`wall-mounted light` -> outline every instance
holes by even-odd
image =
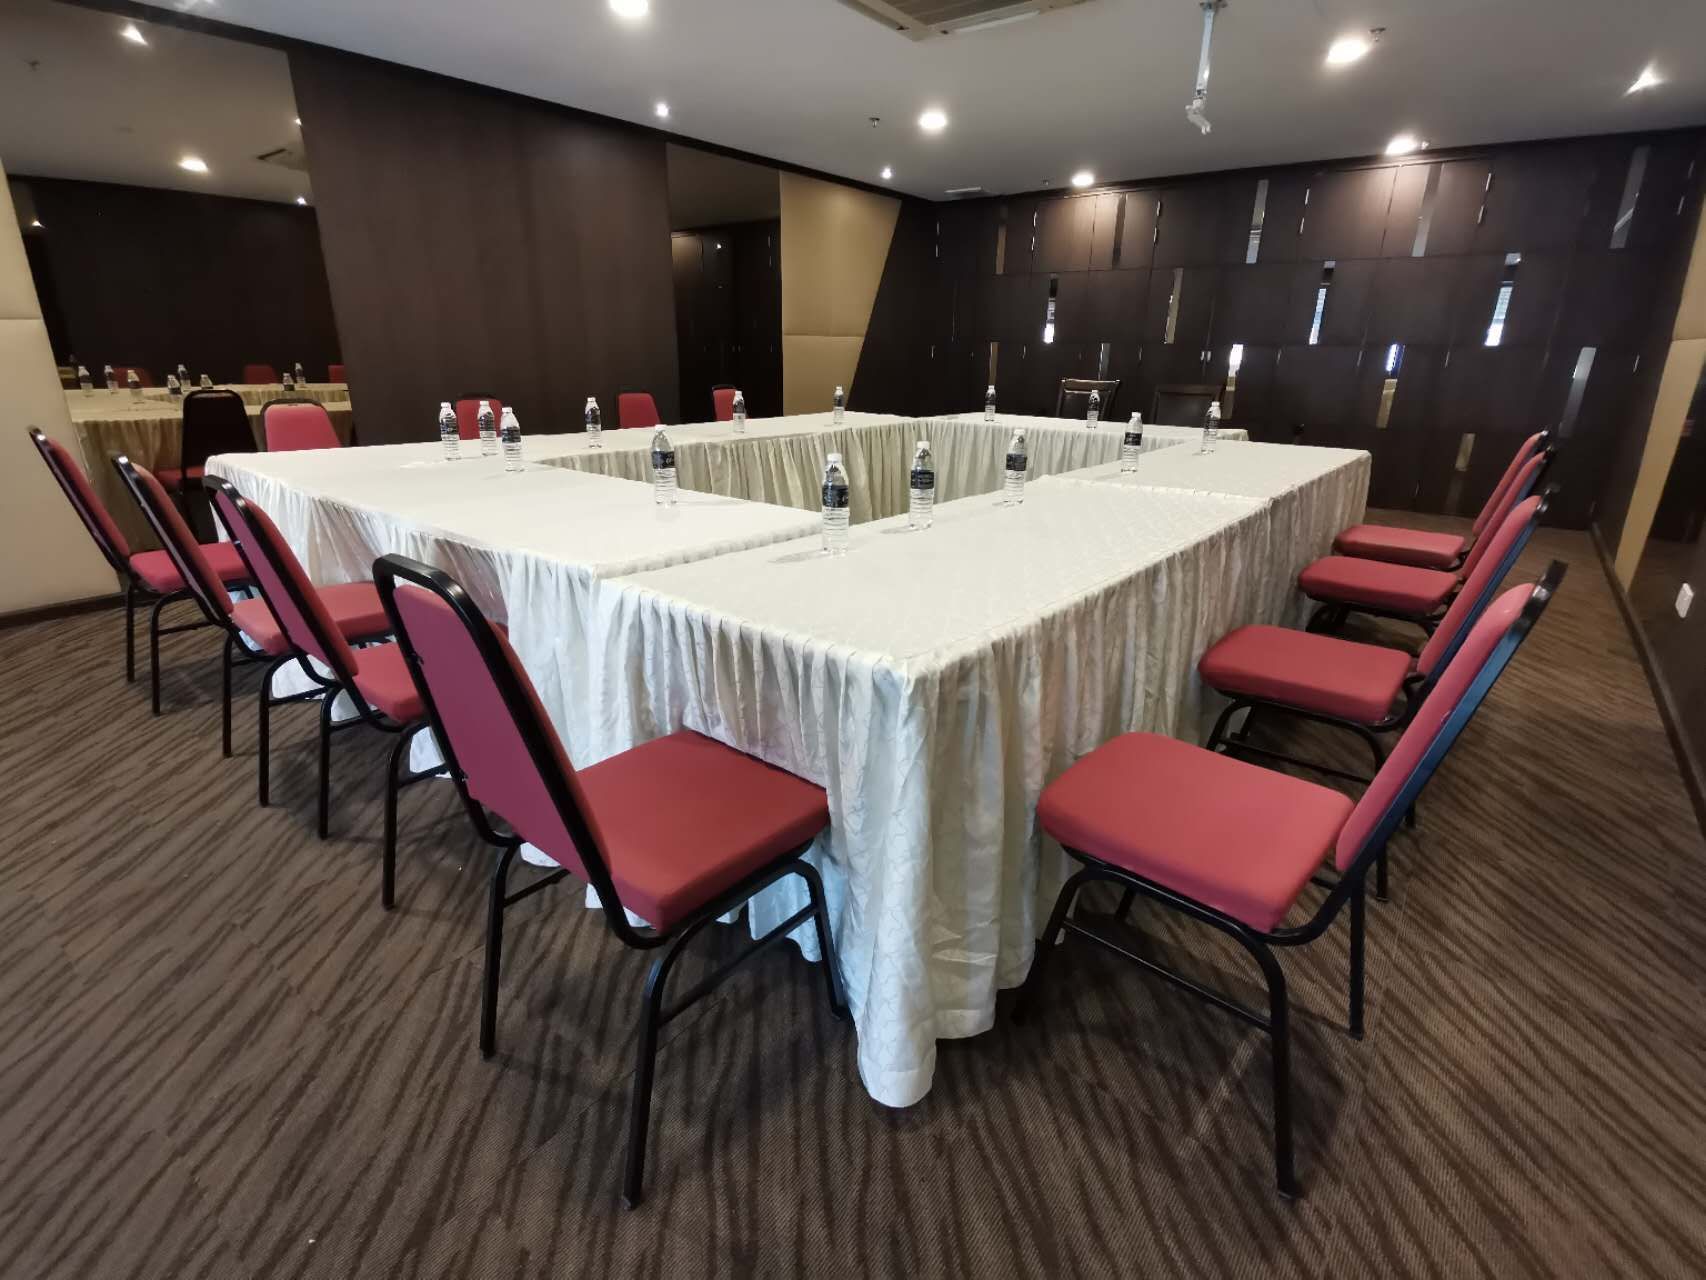
[[[1626,91],[1627,96],[1665,83],[1652,64],[1647,64]]]
[[[149,43],[135,22],[126,24],[120,31],[121,37],[134,44],[146,47]]]
[[[199,157],[192,155],[186,155],[179,160],[178,167],[187,171],[198,174],[206,174],[210,171],[205,161]]]
[[[938,133],[945,129],[948,123],[948,118],[945,112],[938,108],[928,108],[918,117],[918,126],[927,133]]]

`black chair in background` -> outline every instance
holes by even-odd
[[[1086,419],[1090,393],[1096,391],[1101,394],[1100,417],[1104,421],[1113,419],[1116,399],[1121,383],[1120,379],[1091,379],[1063,378],[1060,382],[1055,413],[1056,417],[1081,420]]]
[[[1155,425],[1201,426],[1211,404],[1221,397],[1221,388],[1214,384],[1173,384],[1158,386],[1155,392],[1149,421]]]
[[[183,397],[181,453],[178,467],[158,467],[154,476],[175,499],[187,518],[211,540],[211,516],[197,517],[191,510],[189,498],[192,493],[200,494],[207,459],[218,454],[257,452],[256,439],[242,394],[230,389],[198,389]],[[201,495],[198,505],[206,511],[206,495]]]

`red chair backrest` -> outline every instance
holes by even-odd
[[[1478,537],[1491,522],[1509,487],[1523,465],[1545,442],[1547,434],[1544,430],[1533,434],[1524,441],[1513,455],[1498,484],[1491,493],[1472,526],[1472,534]]]
[[[357,660],[292,549],[264,510],[247,501],[226,483],[214,486],[214,501],[225,527],[237,541],[262,596],[294,650],[319,659],[346,688],[353,689]]]
[[[259,363],[251,363],[243,365],[242,380],[244,384],[262,385],[278,383],[280,379],[277,369],[269,364]]]
[[[618,414],[619,428],[645,428],[659,426],[660,418],[653,397],[646,392],[625,392],[618,395]]]
[[[1416,670],[1424,678],[1436,677],[1441,662],[1453,653],[1462,630],[1470,625],[1490,601],[1498,584],[1494,578],[1510,570],[1512,553],[1531,531],[1545,500],[1538,494],[1521,502],[1508,513],[1501,525],[1485,539],[1487,550],[1419,655]]]
[[[31,440],[102,554],[121,576],[128,577],[131,551],[125,538],[83,471],[65,448],[33,426],[29,431]]]
[[[465,396],[455,401],[453,406],[457,419],[459,437],[464,440],[475,440],[479,439],[478,416],[479,406],[482,401],[489,403],[494,417],[494,427],[501,425],[504,404],[502,400],[490,397]]]
[[[146,387],[152,387],[156,385],[149,371],[143,367],[131,366],[114,366],[115,379],[121,387],[128,384],[128,374],[132,372],[136,374],[139,385]]]
[[[1528,458],[1519,470],[1510,484],[1506,486],[1486,528],[1496,530],[1501,526],[1509,512],[1517,503],[1528,497],[1547,459],[1547,452],[1543,450]],[[1477,539],[1458,574],[1460,579],[1465,580],[1472,576],[1487,553],[1491,539],[1483,537]]]
[[[343,363],[328,365],[328,383],[347,383],[346,367]]]
[[[158,480],[150,471],[131,462],[126,456],[121,455],[113,460],[120,476],[133,495],[159,540],[208,620],[217,624],[230,617],[231,605],[226,589],[208,562],[199,542]]]
[[[271,452],[342,447],[328,411],[321,404],[313,401],[277,400],[264,405],[261,415],[266,449]]]
[[[731,421],[733,416],[733,407],[736,389],[732,387],[719,387],[712,390],[715,417],[716,421]]]

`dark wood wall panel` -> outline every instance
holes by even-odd
[[[666,171],[662,141],[633,130],[428,74],[306,47],[290,52],[292,76],[310,158],[332,295],[364,440],[398,441],[431,437],[437,402],[466,390],[488,390],[516,406],[527,432],[578,430],[585,396],[597,395],[611,423],[619,390],[650,390],[666,420],[680,420]]]
[[[681,421],[708,421],[715,415],[710,390],[719,384],[741,387],[750,417],[779,415],[782,401],[780,236],[778,218],[677,232],[671,237],[680,392]]]

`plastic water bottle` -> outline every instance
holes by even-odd
[[[282,377],[282,385],[286,391],[294,390],[295,384],[292,372],[286,371]]]
[[[654,502],[659,505],[675,505],[677,500],[676,459],[673,447],[661,423],[655,431],[651,443],[651,460],[654,484]]]
[[[495,456],[498,452],[498,444],[496,432],[496,419],[489,400],[481,400],[478,405],[477,422],[482,456]]]
[[[984,423],[993,423],[996,417],[997,405],[996,388],[994,384],[990,384],[987,388],[984,403]]]
[[[1026,434],[1022,427],[1014,431],[1007,447],[1005,462],[1004,497],[1006,505],[1017,505],[1023,502],[1028,460]]]
[[[832,420],[834,425],[842,425],[844,421],[845,403],[845,393],[843,387],[839,386],[835,387],[832,404],[833,404]]]
[[[826,555],[844,555],[848,546],[850,488],[841,453],[828,453],[822,484],[823,534],[823,548]]]
[[[203,389],[211,389],[214,385],[209,374],[204,372],[200,377],[199,386]]]
[[[460,434],[456,414],[450,402],[441,402],[438,418],[438,430],[445,461],[454,462],[460,458]]]
[[[741,434],[745,432],[747,420],[747,408],[743,392],[737,389],[731,404],[732,427],[735,434]]]
[[[142,388],[140,380],[135,370],[131,369],[127,371],[126,382],[132,401],[140,401],[142,397]]]
[[[1219,402],[1217,400],[1212,402],[1205,414],[1203,425],[1202,442],[1200,452],[1205,454],[1213,451],[1218,435],[1218,430],[1221,414]]]
[[[512,407],[505,406],[502,413],[501,428],[502,446],[506,472],[520,472],[524,469],[521,432],[518,419]]]
[[[168,374],[167,381],[167,390],[169,397],[176,398],[182,396],[182,387],[178,377],[174,374]]]
[[[85,392],[93,391],[92,375],[85,365],[77,365],[77,377],[79,388]]]
[[[189,386],[191,382],[190,375],[186,365],[181,362],[177,365],[176,371],[176,375],[181,386]]]
[[[1142,449],[1142,421],[1140,412],[1133,412],[1125,430],[1121,446],[1120,461],[1120,473],[1135,473],[1138,469],[1138,462]]]
[[[105,382],[106,389],[110,391],[115,391],[118,389],[116,375],[113,365],[107,364],[103,368],[103,375]]]
[[[305,371],[301,362],[295,362],[293,369],[296,382],[298,385],[306,383]]]
[[[910,469],[909,526],[916,530],[928,529],[933,523],[933,507],[936,484],[936,475],[929,440],[918,440]]]
[[[1086,423],[1087,428],[1094,429],[1099,422],[1101,410],[1101,398],[1099,390],[1092,388],[1088,400]]]

